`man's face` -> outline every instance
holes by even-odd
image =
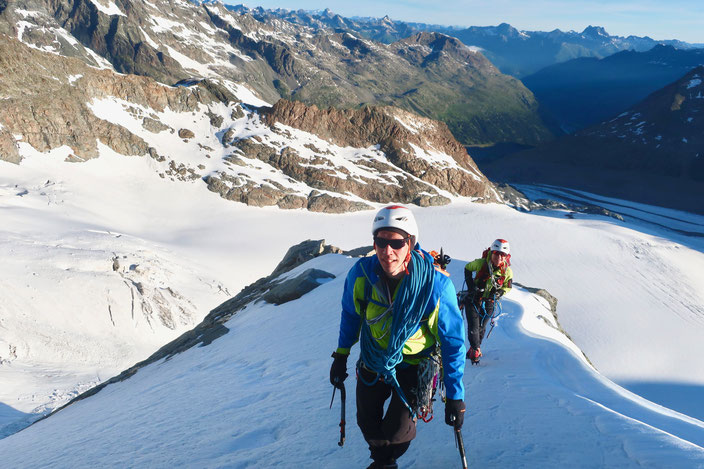
[[[410,245],[408,238],[398,233],[384,230],[380,230],[375,237],[375,250],[383,270],[390,277],[394,278],[401,275],[405,269],[405,261],[409,253]],[[387,240],[395,244],[401,244],[401,248],[395,249],[392,245],[380,246],[380,244],[386,244]]]

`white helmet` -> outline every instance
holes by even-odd
[[[400,230],[413,237],[417,242],[418,236],[418,228],[413,213],[406,207],[399,205],[392,205],[381,209],[376,215],[373,222],[372,231],[373,236],[378,231],[385,228],[394,231]]]
[[[502,252],[509,256],[510,252],[510,247],[508,241],[504,239],[497,239],[492,243],[491,248],[490,248],[492,252],[495,251]]]

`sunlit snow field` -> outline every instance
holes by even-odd
[[[700,397],[704,388],[704,277],[704,238],[681,232],[704,233],[704,217],[615,201],[626,220],[553,211],[522,213],[505,206],[473,204],[458,198],[449,207],[415,208],[424,249],[443,249],[455,259],[449,266],[457,287],[461,288],[461,268],[499,236],[510,240],[515,280],[524,286],[545,288],[558,299],[558,318],[577,346],[572,346],[536,316],[549,314],[538,298],[517,287],[503,303],[504,314],[485,346],[483,364],[466,370],[468,413],[465,435],[469,458],[478,467],[532,467],[549,460],[552,467],[704,467],[704,409]],[[290,246],[306,239],[322,239],[345,250],[369,244],[372,211],[339,215],[250,207],[227,201],[198,185],[160,179],[148,158],[124,157],[103,150],[101,158],[80,164],[64,163],[61,156],[28,158],[19,166],[0,162],[0,250],[3,254],[0,314],[0,428],[11,434],[13,426],[130,366],[198,322],[210,310],[274,268]],[[360,467],[368,463],[364,442],[354,423],[353,380],[348,381],[348,444],[337,448],[339,401],[328,411],[331,389],[327,381],[330,352],[335,348],[342,280],[353,259],[329,255],[312,262],[338,277],[295,302],[277,307],[260,303],[237,315],[227,325],[232,332],[207,347],[193,349],[165,363],[151,365],[133,377],[0,442],[5,467],[171,467],[263,467],[311,467]],[[177,292],[192,313],[171,329],[132,312],[130,278]],[[418,439],[401,461],[403,467],[449,467],[458,461],[450,430],[440,419],[420,426]],[[680,415],[632,395],[618,384],[689,416]],[[117,271],[112,269],[115,256],[125,260]],[[583,351],[599,373],[592,369],[576,348]],[[130,264],[149,267],[135,273]]]

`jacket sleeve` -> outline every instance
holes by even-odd
[[[476,259],[466,264],[464,269],[465,281],[471,291],[475,285],[473,282],[472,277],[473,272],[478,272],[481,268],[484,260],[480,258],[481,259]]]
[[[339,335],[337,353],[349,355],[351,347],[359,340],[359,336],[361,324],[361,318],[357,311],[354,295],[355,295],[355,287],[357,280],[361,274],[361,270],[358,262],[348,273],[344,286],[342,298],[342,306]]]
[[[463,380],[465,364],[465,329],[463,319],[458,307],[455,288],[449,278],[442,277],[442,285],[438,305],[438,331],[441,347],[444,375],[444,382],[448,399],[463,400],[465,395]],[[440,278],[436,278],[436,283],[440,283]]]

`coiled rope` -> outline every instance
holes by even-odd
[[[384,350],[372,335],[369,321],[365,317],[361,331],[361,351],[360,358],[364,366],[378,374],[385,383],[392,385],[405,405],[414,417],[416,413],[410,406],[397,380],[395,367],[403,361],[402,349],[405,343],[417,330],[430,300],[434,285],[435,271],[432,258],[428,255],[423,255],[416,250],[412,251],[409,273],[403,278],[393,303],[392,322],[388,345]],[[368,275],[364,272],[367,282],[371,283]]]

